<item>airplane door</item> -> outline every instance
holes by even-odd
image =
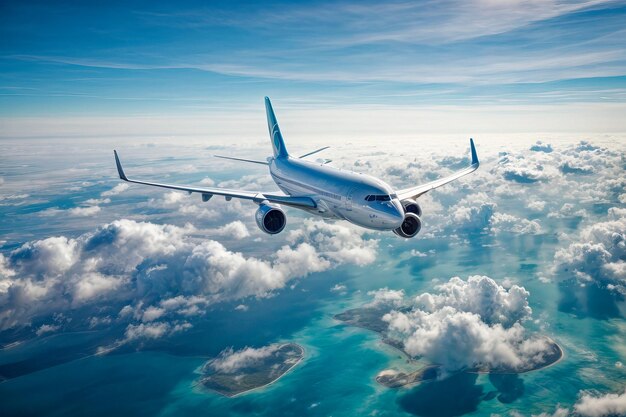
[[[346,211],[351,211],[352,209],[352,195],[354,191],[354,189],[351,189],[347,194],[344,201],[345,203],[345,207]]]

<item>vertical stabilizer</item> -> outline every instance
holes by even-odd
[[[276,158],[286,158],[288,154],[281,132],[269,98],[265,96],[265,101],[266,111],[268,126],[269,133],[272,144],[274,156]]]

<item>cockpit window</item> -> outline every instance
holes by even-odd
[[[396,199],[398,198],[397,194],[393,193],[395,194],[392,194],[390,195],[391,199]]]
[[[365,200],[369,202],[372,201],[379,201],[388,202],[395,198],[397,198],[397,194],[393,194],[389,195],[366,195]]]

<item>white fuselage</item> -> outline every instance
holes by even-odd
[[[311,198],[316,202],[317,207],[306,210],[312,213],[323,217],[344,219],[350,222],[363,227],[380,230],[392,230],[401,226],[405,215],[402,205],[391,187],[379,179],[367,175],[339,169],[325,165],[311,162],[297,158],[288,157],[284,158],[268,158],[270,173],[274,181],[283,192],[292,196],[306,196]]]

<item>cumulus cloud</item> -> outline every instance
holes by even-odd
[[[404,297],[405,295],[404,290],[391,290],[386,287],[380,289],[368,292],[369,296],[373,297],[373,301],[368,304],[368,306],[375,307],[388,306],[397,308],[401,306],[404,302]]]
[[[582,141],[577,145],[558,150],[554,149],[549,145],[538,142],[530,148],[535,152],[525,153],[502,152],[496,165],[492,168],[491,172],[505,180],[522,184],[534,184],[549,183],[554,186],[555,180],[561,187],[570,188],[566,181],[568,176],[585,175],[601,172],[609,177],[610,171],[621,169],[619,153],[589,144],[588,142]],[[571,184],[572,188],[577,184]]]
[[[49,333],[52,333],[60,329],[60,325],[43,324],[45,325],[40,326],[38,330],[36,331],[36,335],[39,336]]]
[[[333,292],[343,295],[347,294],[347,289],[346,285],[340,284],[335,284],[334,286],[330,288],[330,291]]]
[[[534,201],[530,201],[527,203],[527,207],[531,210],[536,212],[540,212],[544,210],[546,203],[545,201],[537,200],[532,200]]]
[[[267,297],[286,286],[290,280],[329,269],[343,263],[364,264],[375,259],[376,241],[365,240],[359,232],[353,235],[350,228],[308,222],[305,231],[291,236],[292,244],[283,246],[269,259],[261,259],[230,251],[220,243],[212,240],[195,240],[191,236],[195,230],[190,224],[182,227],[124,220],[118,220],[76,238],[54,237],[26,243],[0,259],[0,269],[3,273],[0,283],[0,330],[28,324],[32,318],[46,315],[56,311],[65,311],[87,304],[95,306],[113,303],[124,303],[128,306],[119,315],[146,323],[154,323],[167,315],[190,316],[201,314],[202,307],[219,302],[254,297]],[[145,329],[140,327],[129,332],[130,336]]]
[[[217,230],[217,234],[220,235],[234,238],[235,239],[240,240],[250,236],[250,233],[244,223],[240,221],[235,221],[225,225],[221,227]]]
[[[554,269],[556,273],[563,277],[574,277],[581,283],[593,283],[604,287],[608,286],[626,295],[626,209],[612,208],[608,212],[608,221],[593,224],[583,229],[576,241],[567,247],[556,252]]]
[[[208,186],[206,187],[211,187],[215,185],[215,181],[208,177],[204,178],[198,183],[201,185]]]
[[[506,327],[529,318],[532,312],[528,304],[529,292],[523,287],[512,285],[506,289],[487,276],[471,276],[465,281],[458,277],[453,277],[447,282],[434,288],[439,292],[434,294],[426,293],[416,296],[414,300],[416,307],[427,312],[434,312],[446,306],[452,307],[457,310],[478,314],[484,322],[488,324],[500,323]]]
[[[477,193],[458,201],[450,210],[450,219],[448,224],[448,228],[455,231],[460,231],[469,233],[482,231],[489,226],[496,207],[496,203],[484,193]]]
[[[117,195],[125,191],[130,187],[127,183],[120,183],[111,189],[111,190],[100,193],[102,197],[109,197]]]
[[[621,416],[626,414],[626,391],[622,393],[602,393],[583,390],[579,392],[579,400],[574,405],[572,409],[558,405],[553,413],[548,412],[544,412],[540,414],[532,414],[531,417],[612,417]],[[511,412],[511,417],[523,417],[523,414],[516,412]]]
[[[453,371],[461,369],[481,367],[519,369],[541,363],[550,351],[549,341],[544,338],[529,336],[522,325],[523,321],[529,318],[531,311],[527,300],[529,293],[522,287],[514,285],[507,290],[488,277],[473,276],[466,281],[456,278],[435,288],[438,292],[433,294],[425,293],[415,297],[411,309],[395,309],[386,314],[383,319],[389,326],[388,333],[391,338],[401,341],[406,352],[414,356],[427,358],[431,362],[442,365],[444,370]],[[402,302],[394,300],[397,306]]]
[[[530,147],[530,150],[536,152],[541,152],[550,153],[554,150],[553,149],[551,145],[547,143],[543,143],[542,141],[537,141],[535,144]]]
[[[157,339],[182,331],[187,330],[193,326],[189,323],[185,322],[172,324],[163,322],[157,322],[153,323],[142,323],[135,325],[130,323],[127,327],[124,334],[125,338],[121,343],[137,340],[146,339]]]
[[[218,357],[208,362],[209,367],[216,371],[226,373],[235,373],[245,368],[257,365],[276,353],[279,349],[280,345],[276,344],[258,348],[246,347],[235,352],[232,347],[226,349],[220,353]]]
[[[496,234],[504,233],[525,234],[539,234],[543,232],[541,225],[538,220],[531,220],[517,217],[511,214],[501,212],[497,211],[497,204],[489,197],[484,193],[479,193],[464,198],[450,208],[450,219],[446,228],[450,232],[476,233],[485,232],[490,232]]]
[[[550,157],[543,153],[535,153],[532,158],[522,155],[516,155],[504,153],[501,157],[496,165],[492,170],[493,173],[500,176],[506,180],[524,184],[530,184],[548,180],[558,175],[558,171],[546,163]],[[536,155],[546,155],[539,157]]]
[[[377,252],[378,240],[372,239],[363,239],[366,232],[363,228],[357,228],[346,224],[328,223],[321,221],[317,221],[310,219],[306,219],[301,226],[296,230],[291,231],[288,236],[288,241],[293,245],[308,243],[316,247],[320,250],[324,257],[335,262],[344,263],[349,263],[359,265],[366,265],[375,261]]]
[[[389,334],[402,340],[405,350],[412,355],[426,358],[434,363],[440,364],[447,370],[454,371],[462,369],[487,366],[491,368],[503,367],[517,369],[530,365],[542,363],[549,347],[547,339],[529,339],[519,322],[506,329],[502,324],[488,325],[476,314],[460,311],[450,307],[445,307],[432,313],[427,313],[417,309],[409,313],[394,311],[385,315],[383,319],[389,323]]]
[[[491,229],[495,234],[507,232],[517,234],[539,234],[543,232],[539,221],[535,220],[522,219],[512,215],[504,213],[500,213],[496,212],[491,219]]]
[[[577,414],[587,417],[606,417],[626,414],[626,391],[620,394],[610,393],[602,395],[589,392],[583,392],[574,408]]]
[[[570,203],[564,203],[559,210],[548,213],[547,218],[566,218],[581,217],[585,217],[587,214],[585,210],[578,207],[574,204]]]
[[[67,211],[70,215],[79,216],[85,216],[83,217],[91,216],[101,211],[101,209],[99,206],[95,205],[96,206],[78,207],[72,208],[67,210]]]

